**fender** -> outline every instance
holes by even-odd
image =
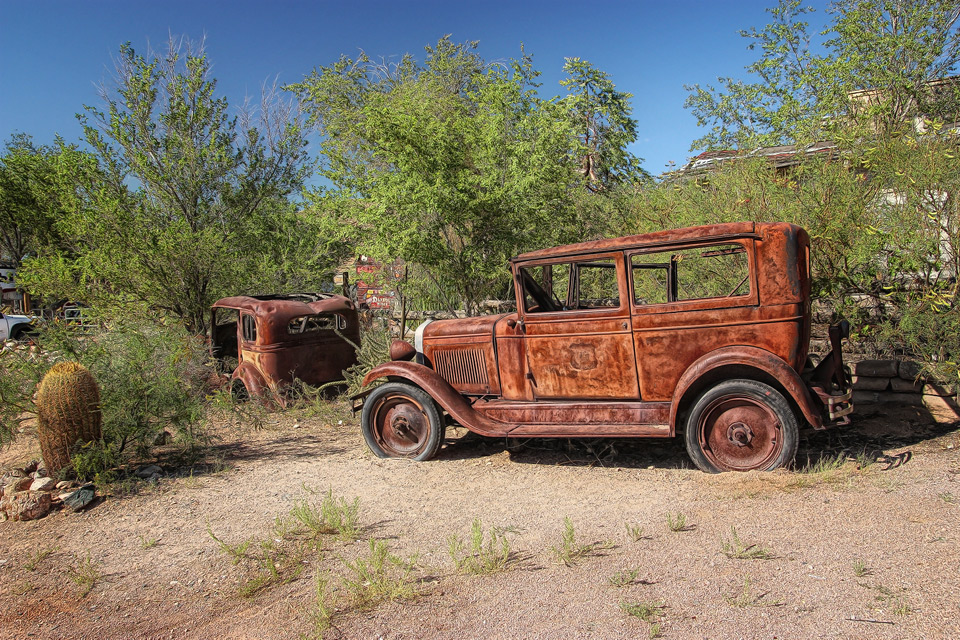
[[[231,382],[235,380],[241,380],[246,387],[251,397],[265,400],[270,394],[270,388],[265,379],[256,367],[246,362],[242,362],[231,376]]]
[[[414,362],[400,361],[393,361],[376,366],[363,378],[363,386],[378,378],[394,377],[401,378],[422,388],[457,422],[472,431],[484,436],[497,437],[505,436],[519,425],[502,422],[492,419],[475,410],[451,385],[433,370],[423,365]]]
[[[679,380],[674,392],[670,416],[671,431],[675,433],[678,408],[688,390],[699,380],[710,372],[724,366],[744,366],[761,370],[779,382],[801,410],[805,419],[815,428],[819,429],[823,427],[821,408],[814,400],[808,388],[794,369],[773,353],[753,346],[728,346],[711,352],[703,356],[688,367]]]

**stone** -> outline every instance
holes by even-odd
[[[12,484],[13,488],[12,492],[16,492],[28,490],[30,486],[34,480],[28,476],[25,476],[14,479]]]
[[[858,376],[876,377],[881,378],[898,376],[899,370],[899,363],[895,360],[864,360],[854,364],[854,374]]]
[[[922,392],[924,395],[944,397],[950,397],[956,395],[956,391],[951,385],[943,385],[936,383],[930,382],[923,385]]]
[[[879,403],[896,404],[907,406],[923,406],[923,396],[919,394],[907,393],[879,393]]]
[[[29,488],[30,491],[44,491],[49,492],[55,490],[55,480],[48,477],[39,477],[32,482]]]
[[[139,478],[148,479],[156,475],[161,475],[163,472],[162,468],[156,465],[147,465],[149,466],[142,467],[137,470],[134,475]]]
[[[96,496],[94,484],[89,483],[70,493],[65,495],[61,494],[61,498],[64,505],[76,512],[81,510],[90,504]]]
[[[30,492],[24,491],[4,498],[0,506],[9,519],[16,521],[24,521],[35,520],[43,517],[49,513],[52,507],[51,494],[44,492]]]
[[[890,382],[890,378],[886,377],[871,377],[860,375],[854,375],[852,381],[854,390],[877,391],[883,391],[889,388]]]
[[[852,397],[854,407],[861,404],[874,404],[879,402],[880,393],[872,391],[858,391],[854,390]]]
[[[919,363],[909,360],[904,360],[899,363],[898,374],[901,379],[913,381],[917,380],[920,375],[921,367]]]
[[[74,485],[74,481],[64,480],[63,481],[57,482],[55,486],[57,490],[63,490],[72,488]]]
[[[23,469],[24,475],[29,475],[35,472],[41,465],[39,460],[33,460],[27,464]]]
[[[897,377],[891,379],[891,390],[895,392],[908,393],[913,393],[917,394],[921,393],[923,385],[913,381]]]

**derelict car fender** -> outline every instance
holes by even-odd
[[[757,347],[739,345],[723,347],[706,354],[697,360],[685,370],[677,384],[671,405],[670,422],[671,432],[676,432],[679,409],[692,405],[698,395],[710,385],[731,377],[751,377],[750,370],[758,371],[768,376],[786,391],[789,397],[796,403],[806,420],[816,428],[822,427],[823,421],[820,408],[815,402],[809,390],[795,370],[775,354]],[[710,375],[711,371],[717,374],[724,368],[734,368],[733,375]]]
[[[246,362],[241,362],[231,376],[231,382],[239,380],[243,383],[251,397],[263,397],[269,390],[269,386],[264,377],[255,366]]]
[[[367,373],[363,380],[363,387],[375,380],[382,378],[392,378],[411,383],[426,391],[457,423],[482,436],[503,436],[516,426],[490,419],[477,411],[449,383],[433,370],[419,363],[404,361],[392,361],[377,366]]]

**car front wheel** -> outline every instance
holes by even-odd
[[[773,470],[790,464],[795,457],[799,439],[797,418],[790,405],[781,393],[769,385],[754,380],[736,379],[722,382],[709,389],[698,398],[689,414],[686,424],[685,438],[688,454],[697,467],[706,472]]]
[[[408,458],[420,461],[428,460],[434,456],[442,444],[444,427],[437,405],[427,393],[419,388],[405,383],[391,382],[375,388],[364,402],[361,418],[361,428],[366,442],[375,455],[382,458]]]

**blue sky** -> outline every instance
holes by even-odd
[[[361,49],[376,57],[397,57],[407,52],[422,55],[424,46],[449,33],[455,41],[479,40],[481,54],[489,60],[519,57],[521,42],[542,74],[544,96],[562,94],[559,82],[565,57],[581,57],[609,74],[619,89],[633,94],[632,104],[640,138],[631,150],[645,160],[644,167],[655,175],[665,171],[669,160],[681,164],[689,157],[690,142],[701,134],[692,115],[683,108],[685,84],[713,82],[717,76],[740,75],[753,56],[737,29],[766,25],[773,0],[589,2],[500,1],[476,2],[395,0],[377,1],[235,0],[152,0],[0,0],[0,137],[5,142],[15,131],[31,134],[38,143],[49,144],[57,132],[68,141],[79,141],[82,132],[74,116],[85,104],[98,105],[96,85],[110,77],[111,59],[125,40],[142,52],[151,44],[160,50],[170,33],[196,39],[204,37],[219,90],[236,109],[246,96],[257,97],[263,83],[278,78],[280,83],[296,82],[315,67],[335,61],[342,52],[353,57]],[[825,0],[817,0],[817,19],[824,20]]]

